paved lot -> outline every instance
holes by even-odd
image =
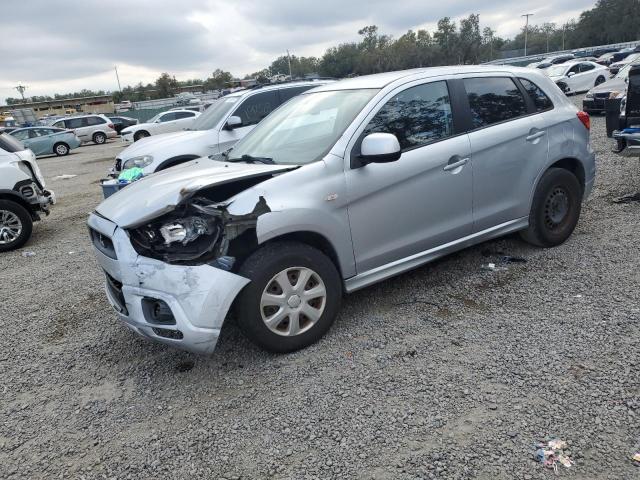
[[[230,321],[225,327],[217,352],[210,358],[197,357],[143,341],[119,324],[104,298],[102,274],[94,262],[84,223],[101,198],[98,182],[121,147],[119,141],[100,146],[84,146],[66,158],[47,157],[39,161],[47,181],[60,198],[50,217],[35,225],[33,237],[24,249],[0,256],[0,391],[0,478],[367,478],[536,479],[554,476],[533,461],[534,442],[557,437],[567,441],[575,466],[558,472],[562,478],[629,480],[640,476],[630,457],[640,449],[640,240],[640,203],[616,204],[612,199],[640,190],[639,163],[609,155],[602,118],[593,118],[592,142],[598,153],[597,183],[572,240],[557,249],[543,250],[527,246],[515,236],[483,244],[347,297],[337,323],[321,342],[301,352],[283,356],[267,354],[249,344]],[[503,272],[482,271],[481,264],[501,259],[500,253],[527,257],[527,264],[509,264]],[[78,174],[71,180],[54,179],[58,174]]]

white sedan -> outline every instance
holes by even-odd
[[[598,85],[605,82],[609,76],[608,68],[593,62],[587,61],[575,61],[551,66],[543,72],[548,76],[567,94],[585,92]]]
[[[121,131],[122,140],[129,143],[134,142],[146,137],[153,135],[176,132],[191,127],[195,120],[201,113],[185,109],[183,110],[175,110],[164,112],[158,114],[147,122],[134,125],[126,128]]]

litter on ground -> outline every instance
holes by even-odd
[[[64,180],[73,178],[77,176],[76,174],[64,174],[54,177],[54,179],[60,179]]]
[[[555,439],[545,443],[547,444],[541,443],[535,445],[536,451],[534,457],[537,461],[543,464],[547,468],[553,469],[557,474],[558,468],[558,463],[569,469],[574,463],[564,451],[567,446],[567,442],[559,439]]]

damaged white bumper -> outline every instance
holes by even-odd
[[[138,255],[130,243],[128,234],[114,223],[93,213],[88,220],[97,260],[105,273],[107,297],[123,322],[137,333],[149,339],[196,353],[208,354],[213,352],[225,317],[234,299],[249,280],[236,274],[207,265],[193,266],[171,265],[161,261]]]

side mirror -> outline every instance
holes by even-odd
[[[569,78],[573,77],[576,73],[574,72],[569,72],[567,75],[568,79]]]
[[[225,125],[225,129],[229,130],[233,130],[233,129],[241,126],[242,124],[242,120],[240,117],[236,116],[230,116]]]
[[[401,148],[398,140],[395,135],[388,133],[373,133],[366,136],[362,141],[360,159],[363,164],[372,163],[387,163],[397,161],[401,156]]]

